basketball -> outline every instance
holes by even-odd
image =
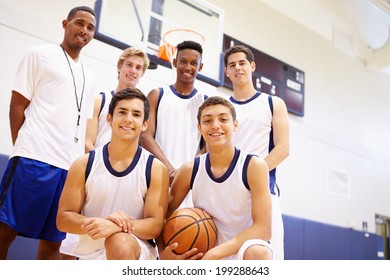
[[[182,254],[193,248],[197,248],[199,252],[206,253],[207,251],[215,246],[217,235],[217,230],[213,220],[208,213],[198,208],[183,208],[175,211],[168,219],[165,225],[163,236],[165,246],[171,245],[173,243],[178,242],[178,247],[173,251],[177,254]]]

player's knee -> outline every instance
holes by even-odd
[[[273,258],[273,253],[271,249],[269,247],[261,245],[254,245],[252,246],[251,246],[245,251],[244,256],[244,260],[272,260]]]
[[[127,233],[120,232],[113,235],[105,239],[105,243],[106,255],[107,259],[119,260],[122,259],[130,260],[134,260],[138,259],[140,252],[140,247],[138,243],[135,238],[131,235]]]
[[[8,247],[15,239],[17,235],[17,232],[5,224],[0,222],[0,245],[1,247],[6,246]]]

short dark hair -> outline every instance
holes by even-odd
[[[228,62],[228,57],[234,53],[236,53],[241,52],[245,54],[248,61],[251,62],[255,61],[253,52],[247,47],[243,45],[234,45],[227,50],[224,55],[224,63],[226,67]]]
[[[96,19],[96,15],[93,9],[87,6],[77,6],[70,10],[69,15],[68,13],[67,19],[68,21],[72,20],[78,11],[83,11],[91,13]]]
[[[208,97],[200,106],[198,110],[197,118],[199,125],[200,123],[201,115],[203,110],[207,107],[217,105],[221,105],[226,107],[229,108],[233,119],[233,123],[236,119],[236,112],[234,107],[230,101],[222,97],[218,96],[211,96],[213,97]]]
[[[201,56],[203,52],[202,46],[198,43],[194,41],[192,41],[186,40],[188,41],[184,41],[178,44],[177,46],[176,59],[178,55],[178,53],[182,50],[187,49],[191,49],[196,51],[200,53]]]
[[[118,102],[124,100],[134,99],[137,98],[144,102],[144,121],[148,120],[149,115],[150,111],[150,107],[149,103],[145,94],[138,89],[136,88],[125,88],[115,93],[112,98],[109,107],[109,114],[112,116],[116,107]]]

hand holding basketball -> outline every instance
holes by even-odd
[[[217,235],[217,230],[214,222],[207,212],[198,208],[184,208],[176,211],[169,217],[164,228],[163,238],[165,247],[177,241],[178,245],[174,252],[177,254],[182,254],[194,248],[198,248],[198,252],[205,254],[207,251],[215,246]]]

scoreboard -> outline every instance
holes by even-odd
[[[223,44],[223,53],[232,46],[241,44],[246,46],[253,52],[256,65],[256,69],[252,76],[254,85],[257,90],[268,94],[275,95],[283,99],[289,112],[299,116],[304,116],[304,72],[294,67],[260,51],[225,34],[224,33]],[[222,87],[223,86],[230,89],[233,89],[230,79],[223,75]]]

